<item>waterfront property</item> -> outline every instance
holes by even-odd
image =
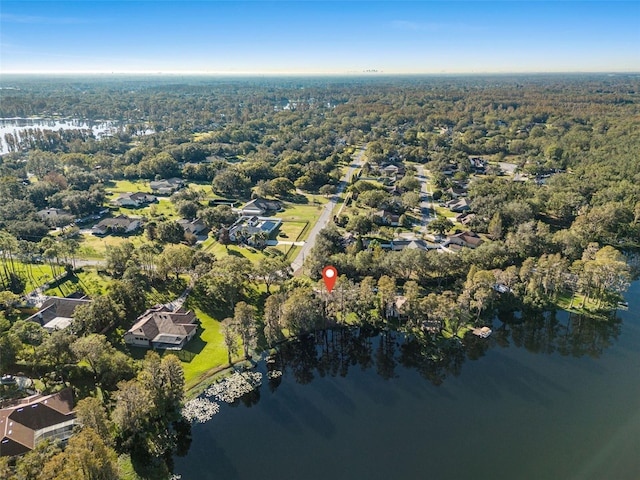
[[[124,339],[127,344],[140,347],[169,350],[180,350],[195,336],[199,320],[193,312],[181,309],[173,311],[165,305],[158,305],[147,310],[137,318],[136,324],[124,334]]]
[[[73,429],[76,424],[76,416],[74,410],[73,393],[71,389],[65,389],[54,394],[45,396],[39,395],[34,395],[21,400],[18,404],[0,410],[0,456],[8,456],[21,455],[33,449],[41,442],[47,440],[56,441],[54,440],[66,441],[71,437]]]

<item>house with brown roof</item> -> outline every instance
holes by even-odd
[[[79,295],[73,294],[65,298],[61,297],[51,297],[46,300],[38,311],[33,315],[27,318],[27,321],[33,321],[39,324],[50,333],[56,330],[61,330],[68,327],[72,322],[75,309],[79,306],[91,303],[91,299],[85,295]]]
[[[165,305],[158,305],[149,309],[137,318],[136,322],[124,335],[124,339],[127,344],[140,347],[169,350],[180,350],[196,335],[198,319],[192,311],[179,310],[173,311]]]
[[[21,455],[31,450],[44,440],[54,440],[66,441],[71,437],[73,429],[76,424],[76,416],[74,410],[73,393],[71,389],[66,389],[57,393],[45,396],[37,395],[25,398],[16,405],[0,410],[0,456],[10,456]]]
[[[466,231],[464,232],[460,232],[453,235],[448,235],[445,242],[445,246],[453,245],[457,245],[465,247],[474,249],[481,245],[484,241],[475,233],[470,231]]]

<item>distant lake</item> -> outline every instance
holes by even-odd
[[[392,337],[364,332],[341,332],[285,346],[272,364],[261,362],[257,370],[264,374],[261,388],[235,405],[223,405],[210,422],[193,425],[191,446],[186,456],[175,458],[175,472],[185,479],[372,479],[496,480],[505,479],[638,480],[640,472],[640,282],[634,282],[628,294],[629,310],[618,312],[617,319],[602,321],[582,318],[563,312],[494,321],[492,336],[485,340],[467,336],[463,348],[453,343],[407,342],[398,334]],[[284,374],[276,380],[267,380],[266,369],[280,369]]]
[[[118,122],[108,120],[100,121],[89,121],[77,119],[26,118],[0,118],[0,154],[8,153],[8,147],[5,140],[5,134],[10,133],[14,135],[19,134],[29,129],[48,130],[82,130],[91,129],[96,138],[113,134],[117,132]]]

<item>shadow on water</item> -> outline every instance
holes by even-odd
[[[554,394],[565,392],[565,387],[508,353],[507,349],[524,349],[532,353],[560,358],[564,356],[598,358],[616,341],[621,332],[621,320],[614,317],[608,320],[594,319],[564,312],[547,312],[496,318],[492,327],[493,333],[487,340],[469,334],[462,339],[447,339],[425,332],[418,335],[398,332],[382,332],[367,328],[336,329],[305,336],[295,341],[282,344],[277,352],[257,367],[264,372],[282,372],[282,376],[264,375],[264,386],[241,398],[231,408],[253,407],[264,397],[261,407],[267,415],[254,418],[268,419],[293,438],[305,438],[306,432],[311,432],[314,437],[332,441],[342,431],[336,422],[356,422],[360,411],[357,402],[365,398],[378,408],[393,412],[396,405],[404,405],[403,394],[417,399],[440,398],[446,402],[457,401],[461,390],[447,386],[447,379],[461,375],[466,360],[479,360],[492,350],[492,370],[478,375],[465,375],[465,388],[477,397],[496,403],[507,397],[522,399],[543,409],[552,408]],[[238,466],[233,463],[226,448],[224,430],[230,426],[224,417],[211,421],[220,427],[198,429],[198,442],[193,442],[188,458],[215,458],[216,471],[231,479],[239,477]],[[396,378],[406,374],[411,371],[432,385],[427,390],[422,382],[395,382]],[[374,372],[383,382],[370,382],[371,376],[359,375],[364,371]],[[305,390],[291,389],[292,379],[296,384],[309,385]],[[342,379],[348,375],[350,379],[348,392]],[[331,405],[331,417],[324,405]],[[324,379],[316,384],[322,388],[313,385],[315,379]]]

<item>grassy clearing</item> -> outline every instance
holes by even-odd
[[[207,182],[191,182],[187,184],[187,187],[195,191],[199,191],[203,193],[205,199],[209,199],[220,198],[219,196],[215,195],[212,191],[211,183]]]
[[[288,221],[281,224],[279,230],[278,238],[284,241],[298,241],[301,235],[309,223],[303,222]]]
[[[253,262],[257,262],[264,257],[264,253],[257,249],[241,247],[236,245],[228,245],[228,248],[217,242],[211,244],[207,251],[215,256],[215,257],[220,258],[225,256],[232,255],[246,258]]]
[[[113,215],[116,216],[122,214],[132,217],[158,217],[162,216],[168,219],[179,219],[180,217],[176,211],[174,206],[169,199],[160,197],[158,199],[158,203],[151,204],[143,208],[130,208],[122,207],[113,210]]]
[[[577,313],[592,317],[594,316],[598,317],[602,316],[603,312],[607,312],[615,307],[600,304],[596,301],[592,299],[585,300],[584,295],[576,293],[574,297],[570,292],[564,292],[559,294],[555,302],[557,308],[570,312]]]
[[[315,204],[311,203],[307,204],[289,204],[285,205],[285,211],[278,214],[277,217],[285,220],[299,222],[315,222],[320,215],[323,203],[319,202]]]
[[[107,182],[106,186],[106,190],[110,198],[118,197],[116,196],[121,193],[134,192],[142,192],[151,193],[150,182],[146,180],[136,180],[132,181],[128,180],[119,180],[115,181]]]
[[[137,247],[144,243],[145,239],[142,234],[136,235],[119,236],[109,235],[103,237],[99,237],[91,234],[83,234],[79,237],[80,245],[81,245],[78,254],[78,258],[104,258],[107,246],[118,246],[128,241],[132,243]]]
[[[54,277],[51,267],[45,264],[25,264],[16,260],[13,262],[16,273],[22,278],[26,280],[25,292],[29,292],[49,281]],[[63,268],[59,268],[60,272],[62,272]]]
[[[77,291],[81,290],[93,297],[105,294],[107,289],[107,285],[111,279],[108,276],[100,274],[93,268],[86,267],[82,271],[76,272],[76,275],[69,278],[57,286],[44,291],[45,295],[58,296],[66,296]]]

